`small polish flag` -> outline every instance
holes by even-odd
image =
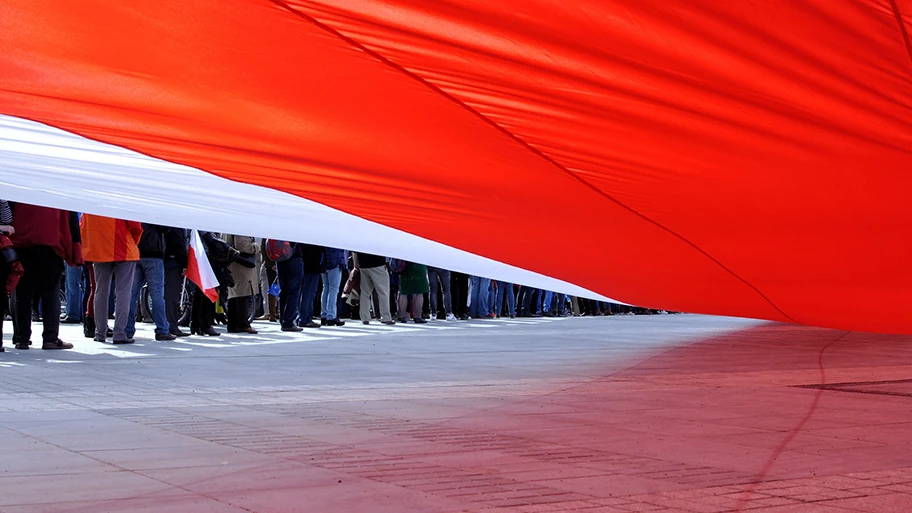
[[[218,300],[218,294],[216,288],[220,285],[211,267],[205,252],[203,243],[198,231],[193,229],[190,239],[188,265],[186,273],[187,278],[197,285],[204,293],[209,300],[214,303]]]

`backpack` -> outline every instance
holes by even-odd
[[[281,240],[267,239],[265,242],[265,251],[268,259],[274,262],[282,262],[290,259],[293,254],[293,249],[290,242]]]
[[[392,272],[400,274],[406,272],[409,266],[409,262],[401,259],[389,258],[388,263],[389,267]]]

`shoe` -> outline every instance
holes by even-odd
[[[106,337],[113,337],[113,330],[112,328],[108,328],[106,333]]]
[[[242,332],[249,334],[254,335],[258,334],[258,331],[249,326]]]
[[[450,313],[446,315],[445,320],[448,321],[453,321],[457,320],[456,316],[454,314]]]
[[[293,326],[289,327],[283,327],[282,330],[284,332],[299,332],[303,331],[303,328],[296,326]]]
[[[17,350],[29,350],[29,343],[25,342],[27,343],[15,343],[14,346]]]
[[[119,340],[115,340],[114,339],[113,344],[118,345],[132,344],[136,341],[135,340],[131,338],[126,338],[128,339]]]
[[[413,320],[415,324],[423,324],[427,323],[427,321],[421,317],[417,317],[419,318],[414,318]]]
[[[71,349],[74,347],[73,344],[64,342],[58,338],[55,342],[46,343],[48,342],[44,342],[41,349],[48,350],[56,350]]]
[[[301,326],[301,327],[306,328],[320,328],[321,326],[321,324],[312,321],[308,323]]]
[[[370,323],[370,321],[363,321],[361,322],[365,325],[369,325]]]
[[[0,346],[0,353],[5,352],[5,348],[1,345]]]
[[[61,318],[60,323],[63,324],[79,324],[82,322],[81,319],[76,318],[72,317],[63,317],[65,318]]]
[[[106,339],[107,338],[96,335],[95,337],[94,335],[94,341],[103,343],[106,342]]]
[[[497,318],[496,314],[492,313],[482,317],[484,319],[495,319]]]
[[[345,322],[337,318],[333,319],[331,319],[326,321],[326,325],[329,326],[344,326]]]
[[[156,334],[155,336],[155,340],[158,341],[171,341],[176,340],[177,336],[170,333],[165,333],[163,334]]]
[[[325,318],[321,318],[320,324],[324,326],[327,325],[327,319]]]
[[[516,315],[514,314],[510,314],[509,317],[511,319],[515,319],[516,317]]]
[[[220,336],[220,333],[214,330],[214,328],[210,327],[205,330],[202,330],[201,335],[212,336]]]
[[[89,318],[87,317],[84,324],[83,331],[85,338],[93,338],[95,334],[96,327],[95,323],[94,318]]]
[[[380,322],[383,324],[386,325],[395,325],[396,323],[395,321],[391,320],[385,320]]]
[[[190,335],[190,333],[184,332],[179,329],[175,329],[170,331],[170,334],[175,336],[176,337],[185,337]]]

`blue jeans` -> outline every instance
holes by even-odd
[[[66,298],[66,317],[72,319],[82,319],[84,310],[83,308],[82,273],[82,266],[73,267],[67,265],[65,282]]]
[[[491,279],[472,276],[471,279],[472,288],[471,297],[471,304],[469,308],[469,316],[478,318],[486,316],[489,310],[488,303],[488,297]]]
[[[279,298],[281,310],[281,324],[283,329],[293,328],[300,306],[300,301],[304,272],[303,260],[297,256],[281,262],[277,262],[276,268],[280,287],[280,293]]]
[[[303,275],[298,324],[302,326],[309,323],[313,322],[314,310],[314,304],[316,297],[318,282],[319,284],[320,274],[312,273],[304,273]]]
[[[500,281],[497,281],[498,287],[495,299],[495,312],[499,317],[502,313],[502,310],[504,297],[506,297],[507,303],[507,311],[508,315],[515,315],[515,297],[513,291],[513,284]]]
[[[546,291],[544,295],[543,305],[543,313],[552,313],[552,302],[554,293],[550,291]]]
[[[321,315],[321,319],[332,320],[337,318],[337,302],[342,272],[341,266],[339,266],[322,273],[321,277],[323,284],[323,288],[321,300],[321,304],[322,310]]]
[[[494,280],[489,280],[488,292],[487,301],[487,309],[485,313],[489,315],[495,313],[494,308],[496,296],[496,292],[494,282]]]
[[[136,331],[135,321],[140,294],[143,284],[148,283],[149,294],[151,300],[152,316],[156,326],[155,333],[163,335],[170,333],[170,328],[165,307],[164,294],[164,264],[162,259],[156,258],[141,258],[136,267],[134,275],[129,314],[125,331],[127,338],[133,338]]]

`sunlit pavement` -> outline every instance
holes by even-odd
[[[9,350],[0,356],[0,512],[38,512],[527,512],[580,511],[589,513],[645,511],[884,512],[912,510],[912,337],[879,336],[712,317],[664,316],[448,322],[388,327],[356,324],[287,335],[268,323],[256,323],[261,335],[186,338],[178,342],[155,343],[146,324],[132,346],[112,346],[82,338],[80,326],[65,326],[61,338],[77,345],[73,351]]]

